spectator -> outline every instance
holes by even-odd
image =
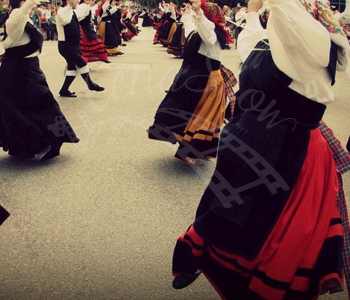
[[[55,11],[57,10],[52,10],[51,13],[51,15],[49,19],[48,18],[48,22],[54,33],[55,36],[55,34],[57,35],[56,19],[57,12]]]
[[[39,14],[38,9],[36,5],[34,5],[31,10],[29,14],[30,19],[32,20],[33,24],[36,28],[41,28],[41,24]]]
[[[41,25],[42,26],[40,27],[46,31],[46,40],[54,40],[54,28],[51,26],[50,25],[47,19],[45,14],[45,10],[40,9],[42,10],[38,10]]]

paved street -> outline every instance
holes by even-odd
[[[146,129],[152,124],[154,114],[182,61],[166,53],[166,49],[159,45],[152,45],[154,28],[141,28],[141,33],[120,50],[125,52],[123,56],[111,57],[111,65],[100,62],[90,63],[91,78],[106,89],[100,93],[89,91],[82,79],[77,77],[70,90],[77,93],[78,98],[64,98],[57,96],[64,79],[65,62],[57,51],[57,41],[46,41],[40,59],[42,68],[62,110],[81,140],[78,144],[63,144],[60,156],[50,161],[40,162],[10,158],[5,152],[0,152],[0,203],[11,212],[11,216],[0,228],[0,300],[7,300],[126,299],[169,299],[216,300],[220,298],[202,275],[187,289],[178,291],[171,288],[171,273],[172,253],[177,237],[191,224],[199,200],[208,182],[215,163],[213,161],[194,166],[185,165],[173,157],[176,146],[147,139]],[[346,72],[338,74],[335,88],[336,100],[328,109],[324,119],[345,146],[350,129],[349,114],[350,77]],[[239,75],[239,62],[236,49],[224,50],[224,65]],[[346,194],[350,196],[350,174],[344,176]],[[339,293],[334,296],[324,296],[320,299],[346,299],[345,293]]]

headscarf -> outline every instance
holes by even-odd
[[[209,2],[204,1],[206,0],[201,0],[201,8],[203,12],[207,19],[214,23],[219,30],[224,34],[225,38],[227,44],[233,43],[233,42],[229,35],[227,30],[225,30],[224,26],[226,23],[225,15],[223,10],[215,3]]]
[[[102,0],[99,5],[95,13],[97,17],[98,16],[101,17],[103,13],[103,6],[106,1],[107,0]]]
[[[349,48],[349,43],[343,28],[338,21],[335,16],[331,9],[329,1],[319,0],[314,1],[308,0],[300,0],[300,1],[307,11],[318,21],[325,27],[330,35],[332,41],[342,48],[347,49]]]
[[[333,16],[329,6],[328,1],[320,0],[268,0],[270,11],[271,9],[269,20],[267,23],[267,30],[272,56],[275,63],[278,68],[287,75],[294,80],[301,83],[306,83],[312,80],[316,72],[321,72],[324,68],[328,66],[330,56],[331,40],[339,46],[339,49],[349,49],[349,44],[342,28]],[[341,62],[346,66],[346,54]],[[296,59],[299,63],[296,68],[295,64]]]

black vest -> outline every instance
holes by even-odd
[[[71,42],[80,43],[81,36],[80,32],[79,21],[74,11],[73,14],[72,19],[70,23],[63,26],[65,37],[65,41],[67,42]]]
[[[19,59],[27,56],[30,55],[39,50],[41,52],[43,41],[43,37],[33,25],[28,22],[27,23],[25,27],[25,31],[29,36],[31,41],[27,44],[11,48],[6,49],[5,52],[5,56],[6,58],[10,58]]]

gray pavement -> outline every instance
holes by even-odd
[[[100,93],[89,91],[81,77],[75,80],[71,89],[78,94],[78,98],[64,98],[57,96],[64,79],[65,62],[57,50],[57,42],[46,41],[40,58],[41,65],[51,89],[60,105],[63,112],[81,140],[78,144],[64,144],[60,156],[47,162],[22,161],[10,157],[5,153],[0,153],[0,202],[11,212],[11,216],[0,228],[0,300],[16,299],[193,299],[214,300],[220,298],[202,275],[188,288],[178,291],[172,289],[171,262],[173,249],[177,238],[193,220],[196,208],[214,167],[214,161],[192,167],[179,162],[174,158],[175,146],[147,139],[146,130],[152,123],[155,112],[182,61],[166,53],[166,49],[158,45],[152,45],[153,28],[141,28],[141,33],[121,49],[126,54],[111,58],[112,64],[97,62],[90,64],[92,79],[107,89]],[[324,119],[342,142],[346,142],[349,132],[349,75],[339,72],[335,88],[336,100],[328,109]],[[236,49],[224,50],[224,64],[237,74],[240,68]],[[323,296],[322,299],[346,299],[345,293],[339,293],[333,296]],[[348,173],[344,178],[346,194],[350,195],[350,178]]]

